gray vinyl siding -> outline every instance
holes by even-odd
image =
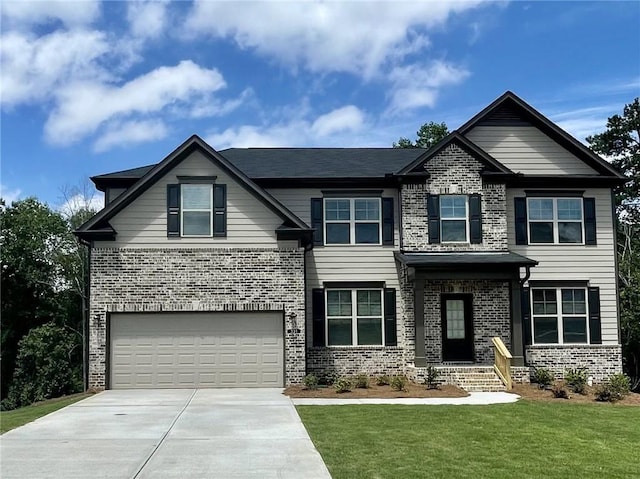
[[[194,152],[109,221],[117,233],[116,240],[112,242],[96,242],[96,247],[125,247],[200,248],[222,247],[227,248],[241,247],[270,248],[283,246],[282,242],[278,243],[274,230],[282,224],[282,220],[245,189],[200,153]],[[217,176],[216,183],[227,184],[227,237],[205,238],[167,238],[167,222],[166,218],[167,184],[178,183],[177,175],[192,176]],[[288,246],[295,246],[298,242],[287,242]]]
[[[396,305],[398,318],[400,315],[400,297],[398,271],[393,252],[399,248],[399,203],[396,189],[384,189],[383,197],[394,197],[394,246],[365,246],[361,245],[335,246],[317,246],[306,256],[307,292],[307,316],[309,320],[312,316],[310,296],[313,288],[322,288],[324,282],[348,281],[369,281],[384,282],[387,288],[394,288],[398,290]],[[311,224],[310,209],[310,198],[323,198],[322,190],[311,188],[299,189],[271,189],[267,191],[282,203],[307,224]],[[403,339],[400,333],[397,338],[400,346]],[[306,327],[312,328],[309,321]]]
[[[597,245],[590,246],[580,245],[515,245],[514,197],[521,197],[525,195],[523,189],[507,189],[507,217],[509,250],[539,261],[539,265],[531,269],[531,280],[588,280],[590,286],[600,287],[602,334],[603,344],[618,344],[618,333],[615,258],[615,231],[612,218],[611,193],[609,189],[586,189],[583,196],[596,198]]]
[[[564,174],[577,175],[592,175],[597,173],[582,161],[566,150],[535,127],[531,126],[477,126],[467,133],[467,137],[513,171],[525,174],[546,175],[560,175]]]

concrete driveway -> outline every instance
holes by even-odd
[[[302,424],[289,398],[282,395],[280,389],[204,389],[200,390],[152,390],[106,391],[5,434],[0,439],[0,475],[3,479],[22,478],[186,478],[330,478],[328,471]]]

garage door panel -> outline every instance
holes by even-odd
[[[123,388],[264,387],[279,387],[283,385],[284,360],[283,319],[281,313],[182,313],[128,314],[120,313],[111,315],[111,388]]]

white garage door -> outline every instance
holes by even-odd
[[[167,313],[137,314],[119,313],[111,315],[110,387],[114,389],[133,388],[196,388],[219,387],[283,387],[284,363],[283,318],[281,313]]]

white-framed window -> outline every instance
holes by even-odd
[[[586,288],[531,288],[531,297],[533,344],[588,344],[589,332],[587,294]]]
[[[440,236],[441,242],[458,242],[456,243],[468,242],[469,234],[468,195],[440,195]]]
[[[325,297],[326,303],[326,336],[328,346],[384,345],[383,294],[383,289],[327,289]]]
[[[527,206],[529,237],[529,244],[584,244],[583,198],[538,198],[532,197],[527,199]]]
[[[325,244],[372,244],[377,245],[381,244],[382,225],[381,218],[381,198],[324,198],[324,205]]]
[[[213,184],[182,184],[180,188],[181,196],[181,206],[180,210],[181,214],[181,236],[190,237],[212,237],[213,211]]]

